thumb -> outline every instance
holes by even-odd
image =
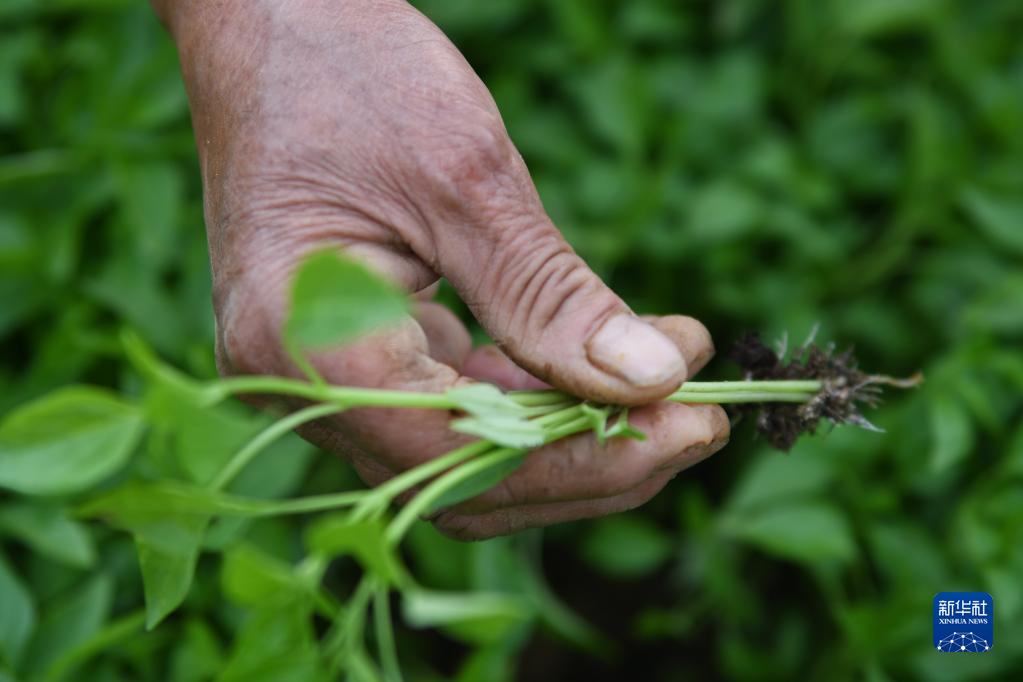
[[[476,253],[448,260],[441,256],[441,268],[494,340],[515,362],[542,380],[571,393],[596,401],[635,405],[659,399],[674,391],[687,377],[687,365],[675,341],[639,317],[594,274],[564,239],[545,214],[524,226],[488,227],[471,231],[467,247]]]

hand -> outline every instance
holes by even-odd
[[[471,377],[514,388],[550,385],[596,401],[638,405],[665,397],[707,362],[714,351],[706,329],[688,317],[637,318],[570,248],[545,213],[525,166],[510,140],[487,89],[443,33],[401,0],[223,0],[216,2],[157,3],[176,38],[191,103],[203,177],[218,329],[218,359],[224,372],[296,375],[280,341],[290,276],[304,255],[328,244],[364,260],[416,296],[415,316],[394,331],[313,357],[314,366],[333,384],[440,392]],[[720,407],[658,403],[631,411],[629,420],[649,435],[647,441],[615,440],[602,447],[590,436],[577,436],[535,451],[517,472],[492,491],[437,516],[433,521],[444,531],[461,538],[481,538],[553,523],[612,513],[644,503],[680,471],[719,449],[728,440],[728,421]],[[376,485],[399,472],[463,444],[466,438],[447,429],[449,415],[432,410],[356,410],[306,429],[303,435],[326,449],[344,454],[367,483]],[[448,278],[498,346],[472,350],[469,335],[454,315],[428,298],[440,276]]]

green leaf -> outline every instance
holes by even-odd
[[[224,665],[224,654],[216,634],[205,621],[194,619],[186,623],[183,634],[176,643],[171,658],[170,682],[203,682],[214,678],[217,673]]]
[[[255,607],[290,601],[300,598],[306,593],[304,586],[295,573],[291,566],[249,545],[243,544],[232,548],[224,553],[221,571],[221,583],[225,596],[241,605]]]
[[[232,544],[246,533],[251,523],[249,517],[261,515],[257,511],[278,498],[287,497],[300,489],[310,465],[317,460],[318,451],[293,432],[275,441],[266,448],[262,454],[246,466],[230,486],[233,495],[219,495],[210,499],[212,511],[230,518],[219,518],[205,538],[204,548],[214,550]]]
[[[1020,424],[1010,440],[1004,458],[1004,465],[1006,473],[1019,477],[1023,477],[1023,424]]]
[[[130,484],[82,506],[79,513],[86,516],[101,516],[112,525],[133,534],[142,575],[146,606],[146,628],[151,629],[182,603],[190,588],[204,535],[211,519],[207,510],[216,506],[209,499],[217,499],[217,495],[183,485],[167,482],[160,484]]]
[[[858,2],[839,5],[839,16],[843,28],[860,39],[924,23],[931,19],[940,18],[940,0],[900,0],[893,2],[889,0],[859,0]]]
[[[736,486],[728,501],[726,509],[732,512],[746,511],[787,499],[811,496],[825,491],[835,477],[834,463],[826,457],[794,457],[772,450],[765,449],[756,453],[740,482]]]
[[[460,409],[474,415],[484,415],[513,416],[525,414],[526,410],[514,400],[496,386],[486,383],[475,383],[447,390],[445,395],[456,403]]]
[[[2,554],[0,554],[0,667],[5,666],[16,667],[35,625],[36,619],[36,612],[31,593],[27,590],[18,577],[6,563]]]
[[[168,516],[158,520],[138,521],[133,531],[142,575],[146,606],[146,629],[152,629],[183,602],[191,586],[203,536],[209,523],[209,517],[193,516]]]
[[[138,408],[121,400],[108,391],[84,386],[63,388],[15,410],[0,423],[0,485],[25,494],[49,495],[77,492],[88,488],[119,470],[128,460],[141,434],[144,423]]]
[[[251,613],[236,640],[227,664],[216,678],[217,682],[315,682],[329,679],[324,674],[312,627],[309,609],[302,605],[289,605],[281,608],[262,608]]]
[[[587,562],[609,576],[624,579],[636,579],[648,575],[659,568],[671,555],[674,545],[669,535],[654,524],[637,514],[611,516],[592,525],[582,542],[581,553]]]
[[[544,430],[539,424],[522,418],[509,415],[491,414],[484,414],[454,420],[448,425],[452,430],[471,435],[475,435],[503,446],[519,448],[532,448],[542,445],[544,441]]]
[[[47,670],[50,665],[64,654],[82,644],[99,631],[108,618],[113,603],[114,583],[107,574],[96,574],[80,584],[70,587],[66,592],[51,600],[47,605],[25,653],[25,677],[34,677]]]
[[[484,592],[456,593],[416,589],[405,591],[402,596],[402,609],[405,622],[413,628],[432,628],[439,627],[459,639],[472,644],[481,645],[505,640],[518,628],[529,621],[535,615],[528,601],[516,595]]]
[[[20,540],[41,554],[74,567],[83,568],[91,566],[95,562],[96,552],[87,529],[81,524],[69,518],[65,509],[61,507],[41,503],[13,502],[0,508],[0,530]]]
[[[267,419],[247,413],[241,406],[232,403],[210,406],[203,404],[208,394],[200,389],[185,388],[178,384],[162,382],[152,385],[146,393],[145,405],[152,428],[149,443],[154,454],[165,453],[172,457],[175,470],[179,469],[191,481],[202,484],[209,483],[221,470],[234,453],[266,425]]]
[[[745,515],[724,517],[720,529],[728,536],[744,541],[778,557],[808,564],[823,562],[848,562],[856,556],[856,549],[849,524],[845,518],[831,506],[818,502],[807,502],[796,504],[775,506]]]
[[[878,520],[868,531],[867,539],[872,557],[879,573],[885,575],[892,584],[901,584],[914,589],[920,589],[927,585],[938,586],[948,579],[949,571],[948,562],[934,538],[923,529],[911,523],[885,522]]]
[[[961,197],[961,202],[965,210],[988,239],[992,241],[996,247],[1004,248],[1023,256],[1023,201],[1016,197],[998,197],[979,188],[973,187],[964,191]]]
[[[958,400],[940,395],[932,398],[930,406],[932,446],[930,463],[932,471],[937,472],[944,471],[962,461],[969,453],[975,438],[974,426],[967,410]]]
[[[269,422],[265,417],[254,415],[235,402],[221,403],[227,395],[217,381],[201,383],[163,362],[136,333],[126,329],[120,337],[130,361],[147,381],[143,403],[150,429],[146,452],[161,474],[170,477],[185,477],[201,485],[211,481],[235,452]]]
[[[155,483],[131,482],[81,505],[75,513],[84,517],[99,517],[122,529],[131,530],[136,520],[156,518],[164,514],[205,516],[217,513],[228,513],[239,508],[231,502],[233,497],[190,484],[171,480],[164,480]]]
[[[445,492],[425,509],[420,513],[427,515],[444,508],[449,507],[465,500],[470,499],[487,491],[497,485],[509,475],[519,468],[524,460],[525,452],[516,456],[503,460],[476,473],[455,485]]]
[[[349,555],[354,557],[363,567],[387,584],[397,583],[402,575],[402,569],[396,556],[385,540],[385,529],[383,523],[375,520],[361,521],[352,521],[347,514],[333,514],[319,518],[309,526],[305,536],[305,542],[310,551],[332,557]]]
[[[512,566],[518,586],[535,610],[538,619],[554,634],[572,644],[599,657],[612,657],[619,652],[616,643],[609,637],[597,629],[595,625],[571,609],[552,589],[547,583],[537,555],[530,561],[524,552],[514,552],[514,558],[509,562]],[[540,538],[538,533],[534,535],[538,545]]]
[[[179,244],[178,224],[183,203],[181,199],[184,188],[182,172],[179,166],[167,160],[156,162],[147,162],[116,166],[114,175],[119,186],[119,196],[123,212],[124,232],[129,243],[125,244],[140,260],[158,269],[174,257]]]
[[[350,341],[402,318],[408,310],[407,298],[391,284],[363,265],[334,251],[322,251],[307,258],[298,270],[293,283],[290,313],[285,326],[285,334],[289,342],[300,348],[319,348]]]
[[[256,499],[217,492],[191,484],[170,480],[164,480],[154,483],[132,482],[83,504],[76,511],[78,516],[102,519],[130,531],[135,521],[158,517],[162,515],[195,516],[205,517],[219,515],[246,518],[266,515],[275,502],[271,500]]]

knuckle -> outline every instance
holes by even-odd
[[[482,286],[494,297],[506,297],[505,305],[494,306],[493,310],[510,317],[503,320],[493,320],[496,327],[506,329],[529,329],[537,332],[529,337],[538,342],[540,336],[561,314],[588,306],[603,293],[603,287],[585,264],[556,230],[545,219],[524,225],[505,226],[496,237],[494,265]]]

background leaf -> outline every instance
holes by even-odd
[[[393,551],[385,542],[383,524],[377,521],[353,521],[345,514],[336,514],[322,517],[311,524],[306,534],[306,543],[311,551],[331,557],[350,555],[355,557],[365,569],[386,583],[393,583],[399,578],[401,570]]]
[[[581,555],[594,566],[608,575],[622,579],[635,579],[649,574],[661,566],[672,553],[673,545],[671,538],[654,524],[632,515],[619,515],[601,521],[593,526],[585,536],[581,548]]]
[[[16,537],[31,548],[56,560],[78,568],[86,568],[94,565],[96,553],[92,539],[87,529],[81,524],[70,519],[65,509],[55,505],[34,503],[15,502],[0,506],[0,532]]]
[[[16,667],[36,621],[36,612],[32,596],[9,566],[0,558],[0,623],[0,660],[5,666]]]
[[[79,582],[70,584],[63,592],[52,596],[43,607],[42,614],[25,655],[25,673],[31,675],[37,675],[43,672],[62,655],[86,641],[99,630],[110,614],[114,596],[113,583],[109,575],[98,573]]]
[[[27,494],[53,494],[73,492],[85,489],[112,474],[125,464],[141,434],[143,420],[137,408],[119,399],[111,392],[89,387],[67,387],[27,405],[6,416],[0,426],[0,485]]]
[[[727,519],[722,526],[727,534],[782,558],[810,564],[833,561],[848,562],[855,556],[856,551],[848,521],[833,508],[823,503],[808,503],[778,505],[747,516]]]
[[[288,565],[250,546],[241,545],[224,552],[221,576],[221,581],[226,596],[236,602],[248,606],[257,607],[296,600],[307,592]]]

